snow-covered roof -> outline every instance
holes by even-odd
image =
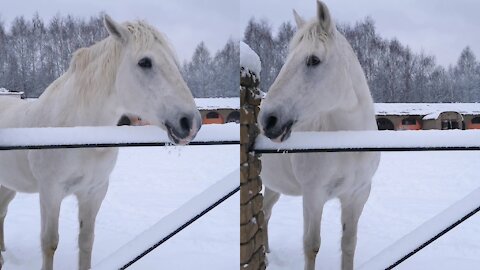
[[[429,116],[429,119],[437,119],[432,117],[436,116],[438,119],[438,115],[443,112],[457,112],[461,114],[480,114],[480,103],[375,103],[375,111],[376,115],[414,115]]]
[[[240,107],[240,100],[237,96],[236,98],[195,98],[195,102],[199,110],[205,110],[224,109],[239,109]]]
[[[0,87],[0,95],[5,96],[20,96],[24,94],[24,92],[19,92],[9,91],[8,89]]]
[[[252,71],[250,72],[254,72],[258,79],[260,77],[261,67],[261,62],[259,56],[246,44],[242,41],[241,43],[240,41],[240,67],[243,67],[245,72]]]

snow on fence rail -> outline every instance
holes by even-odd
[[[0,129],[0,150],[52,149],[63,148],[83,148],[106,147],[157,146],[171,145],[167,133],[158,127],[152,126],[133,127],[129,126],[122,126],[120,127],[90,127],[46,128],[8,128]],[[239,129],[238,124],[231,123],[220,125],[204,125],[190,145],[209,145],[232,144],[239,144]]]
[[[193,198],[170,214],[165,217],[150,228],[139,235],[134,239],[92,268],[94,270],[98,270],[125,269],[140,259],[154,249],[172,237],[235,193],[239,190],[239,177],[240,171],[237,169],[198,195]]]
[[[459,130],[434,130],[430,131],[351,131],[329,132],[304,132],[292,133],[291,138],[285,142],[275,143],[260,134],[255,141],[254,152],[263,154],[284,153],[338,152],[392,151],[447,151],[480,150],[480,130],[469,130],[465,131]],[[367,269],[392,269],[475,214],[480,211],[480,187],[469,195],[448,208],[425,223],[381,252],[359,268],[360,270]]]
[[[267,154],[272,153],[289,153],[312,152],[354,152],[377,151],[435,151],[458,150],[480,150],[480,130],[430,130],[428,131],[349,131],[327,132],[302,132],[292,133],[291,138],[285,142],[279,143],[275,143],[264,136],[259,135],[255,143],[255,152]]]

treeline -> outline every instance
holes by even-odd
[[[79,48],[89,46],[105,38],[108,34],[103,25],[103,13],[87,19],[70,16],[55,15],[48,24],[36,13],[30,21],[21,16],[14,19],[7,30],[4,23],[0,21],[0,86],[13,91],[24,92],[27,97],[38,97],[46,88],[52,82],[68,69],[72,54]],[[223,49],[219,51],[212,57],[208,49],[203,42],[198,45],[191,61],[187,61],[182,65],[181,70],[187,83],[196,97],[219,97],[238,96],[239,78],[239,46],[237,41],[229,40]]]
[[[467,46],[461,53],[456,64],[446,67],[437,64],[434,56],[414,52],[409,48],[396,39],[389,40],[381,37],[376,31],[374,20],[369,17],[353,25],[345,24],[338,25],[339,30],[348,39],[357,55],[364,70],[375,102],[480,102],[480,65],[471,49]],[[282,24],[275,36],[268,21],[264,20],[259,21],[253,18],[249,22],[244,33],[244,40],[259,56],[262,62],[261,80],[261,88],[266,92],[275,79],[282,66],[287,55],[288,43],[295,31],[294,27],[288,22]]]
[[[206,45],[202,42],[197,46],[193,55],[191,61],[183,63],[181,70],[184,78],[195,97],[238,97],[240,80],[239,75],[239,65],[240,59],[239,42],[230,39],[225,46],[212,57]]]
[[[23,91],[27,97],[38,97],[50,83],[64,73],[68,68],[72,53],[79,48],[88,46],[106,37],[107,33],[103,26],[103,15],[91,17],[88,21],[70,16],[55,16],[47,25],[36,13],[31,20],[27,20],[23,17],[16,17],[11,23],[10,30],[6,31],[4,23],[0,22],[0,86],[13,91]]]

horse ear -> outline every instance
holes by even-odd
[[[323,31],[324,31],[330,34],[333,33],[333,29],[334,25],[328,8],[322,1],[317,0],[317,17],[321,27]]]
[[[105,14],[104,20],[104,24],[107,30],[111,36],[120,41],[123,43],[127,42],[129,38],[130,34],[130,32],[123,26],[113,20],[110,16],[106,15]]]
[[[295,9],[293,9],[293,13],[297,28],[298,29],[302,27],[305,23],[305,20],[297,13]]]

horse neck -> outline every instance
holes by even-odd
[[[122,54],[120,46],[108,38],[90,47],[78,50],[74,55],[69,68],[66,73],[51,84],[39,99],[40,107],[44,107],[43,116],[47,118],[49,122],[56,126],[89,126],[114,125],[120,116],[119,109],[119,103],[115,93],[115,80],[118,67]]]

